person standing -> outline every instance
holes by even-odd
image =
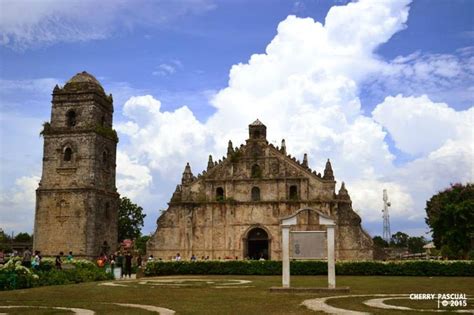
[[[139,254],[137,258],[137,267],[140,268],[141,268],[142,264],[142,258],[140,254]]]
[[[70,263],[72,262],[73,258],[73,256],[72,251],[69,251],[69,253],[67,257],[67,262]]]
[[[61,270],[62,268],[62,261],[61,257],[63,256],[63,252],[60,252],[60,254],[56,256],[55,263],[55,265],[56,269]]]
[[[35,251],[35,255],[33,261],[33,265],[34,263],[33,267],[36,269],[39,269],[40,267],[41,262],[41,258],[42,258],[40,254],[40,251]]]
[[[132,260],[133,257],[132,256],[130,252],[127,252],[125,258],[125,276],[129,275],[129,278],[131,278]]]
[[[121,251],[119,251],[116,256],[116,267],[120,268],[121,272],[120,274],[120,278],[122,278],[124,274],[124,257]]]
[[[116,257],[114,253],[113,253],[111,254],[110,254],[109,258],[111,270],[112,274],[115,267],[116,261]]]
[[[30,268],[31,266],[31,258],[32,254],[28,247],[24,252],[23,254],[22,265],[27,268]]]

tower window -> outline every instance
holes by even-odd
[[[111,215],[110,210],[110,205],[107,201],[105,204],[105,215],[106,219],[110,219]]]
[[[76,114],[74,110],[71,110],[66,113],[67,118],[67,126],[70,127],[74,127],[76,124]]]
[[[292,200],[298,200],[298,189],[296,185],[292,185],[291,187],[290,185],[289,194],[289,199]]]
[[[68,147],[68,148],[65,149],[63,159],[65,161],[71,161],[72,157],[72,149]]]
[[[251,191],[251,200],[254,201],[260,201],[260,189],[257,187],[253,187]]]
[[[105,126],[105,117],[106,116],[102,115],[101,120],[101,126]]]
[[[224,199],[224,189],[222,187],[218,187],[216,190],[216,201],[223,201]]]
[[[260,166],[258,164],[254,164],[252,167],[251,172],[251,177],[254,178],[260,178],[262,176],[262,172]]]
[[[108,152],[106,151],[104,151],[102,155],[102,162],[105,167],[106,165],[107,167],[109,158],[108,156]]]

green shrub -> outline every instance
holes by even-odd
[[[468,261],[427,261],[420,260],[416,261],[393,261],[389,262],[373,261],[341,261],[336,263],[336,274],[341,275],[366,275],[370,276],[375,275],[398,276],[474,276],[474,262]],[[152,276],[198,274],[204,275],[208,274],[223,275],[281,275],[282,266],[281,261],[203,261],[189,262],[185,261],[171,262],[156,261],[154,262],[148,262],[145,269],[145,276]],[[323,261],[291,261],[290,271],[292,275],[327,275],[327,262]]]
[[[22,266],[20,261],[16,259],[11,259],[6,263],[0,267],[0,290],[9,290],[18,288],[31,287],[37,282],[38,276],[29,269]]]
[[[8,290],[26,288],[41,286],[71,284],[85,282],[106,280],[113,279],[113,275],[105,272],[104,268],[100,268],[90,261],[84,260],[75,260],[69,264],[63,264],[63,269],[59,270],[55,268],[53,259],[44,258],[41,262],[39,269],[29,269],[21,266],[21,262],[12,260],[0,268],[0,290]]]

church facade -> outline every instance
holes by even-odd
[[[245,144],[235,149],[229,140],[227,155],[222,161],[214,162],[210,155],[207,170],[197,176],[193,175],[189,163],[185,167],[180,185],[178,185],[170,200],[168,209],[163,212],[157,221],[157,229],[147,244],[147,254],[152,254],[156,258],[169,260],[178,253],[185,259],[189,259],[192,255],[214,259],[235,258],[240,259],[244,258],[281,260],[281,235],[280,220],[294,213],[300,208],[311,208],[328,215],[336,220],[336,259],[373,259],[372,238],[361,228],[361,218],[353,211],[350,197],[343,182],[336,194],[336,183],[330,161],[327,162],[323,174],[317,173],[309,168],[306,153],[302,162],[287,154],[284,139],[280,148],[268,143],[266,136],[266,126],[257,120],[249,126],[249,137]],[[292,229],[300,231],[325,230],[320,224],[317,212],[311,211],[304,215],[298,217],[298,224]]]
[[[118,138],[112,127],[113,113],[113,101],[111,95],[107,95],[98,81],[90,74],[83,72],[74,76],[61,89],[58,85],[53,89],[51,120],[45,123],[42,133],[44,141],[42,176],[36,194],[36,201],[34,235],[34,249],[41,251],[43,255],[56,255],[61,251],[65,253],[72,251],[75,256],[91,258],[96,257],[101,253],[117,249],[119,195],[116,188],[116,149]]]

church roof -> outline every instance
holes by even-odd
[[[251,124],[249,125],[251,126],[260,126],[265,125],[258,119],[257,119]]]
[[[67,84],[70,83],[74,83],[85,82],[92,83],[96,84],[100,86],[101,85],[97,79],[92,75],[88,73],[85,71],[78,73],[65,83]]]
[[[104,90],[100,83],[94,76],[90,74],[85,71],[78,73],[69,80],[66,83],[64,87],[67,89],[79,86],[86,88],[91,88],[96,89],[102,92],[104,92]]]

